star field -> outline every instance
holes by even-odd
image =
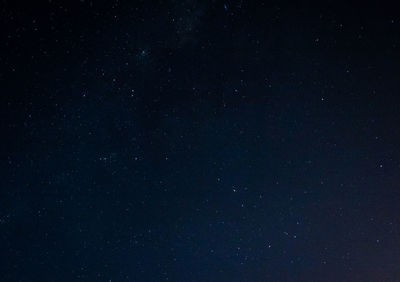
[[[357,4],[329,1],[297,4],[280,1],[120,1],[58,0],[22,2],[4,0],[1,9],[0,95],[1,99],[0,281],[400,281],[400,109],[399,104],[400,18],[393,3]]]

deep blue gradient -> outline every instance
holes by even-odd
[[[279,1],[92,1],[32,1],[24,3],[5,0],[0,11],[1,24],[0,83],[1,106],[0,281],[372,281],[400,281],[400,84],[400,18],[394,4],[360,5],[330,1],[320,3],[286,4]]]

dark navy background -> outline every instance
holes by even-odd
[[[400,84],[400,19],[397,7],[392,3],[357,4],[332,1],[285,3],[278,1],[76,1],[4,1],[0,3],[1,36],[0,49],[1,145],[0,182],[0,281],[400,281]]]

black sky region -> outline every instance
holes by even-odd
[[[74,0],[22,1],[2,0],[0,4],[0,113],[1,121],[0,136],[0,281],[372,281],[400,281],[400,84],[400,14],[395,2],[279,1],[209,1],[205,0],[159,1]]]

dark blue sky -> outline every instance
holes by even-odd
[[[400,20],[394,3],[358,4],[331,1],[294,3],[251,1],[35,1],[17,2],[4,0],[1,7],[0,92],[1,102],[0,281],[369,281],[400,281],[400,132],[399,128]]]

